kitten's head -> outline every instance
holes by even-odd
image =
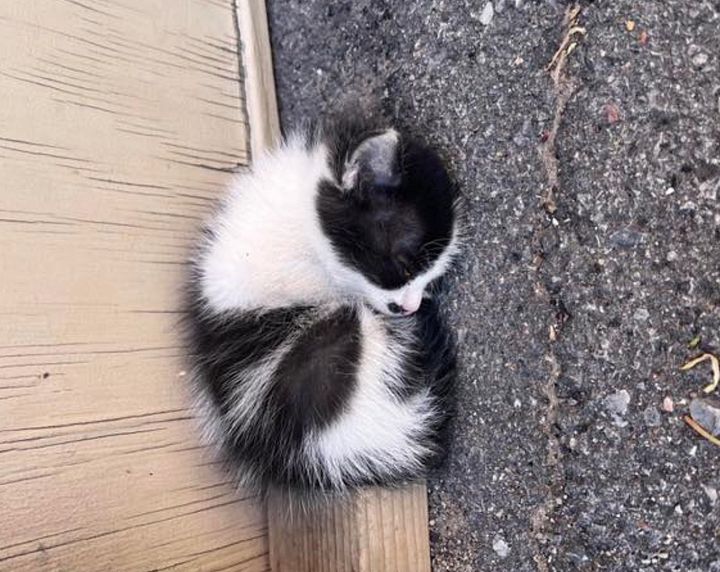
[[[407,315],[419,310],[426,287],[447,270],[457,247],[457,219],[455,190],[439,157],[427,148],[402,136],[393,129],[369,131],[351,129],[337,133],[330,143],[332,165],[336,181],[322,183],[318,195],[317,208],[323,232],[329,239],[343,266],[342,286],[383,313],[393,315]]]

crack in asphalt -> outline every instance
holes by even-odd
[[[563,457],[555,427],[558,420],[559,401],[556,386],[562,372],[562,368],[555,351],[555,346],[564,326],[570,317],[561,299],[548,286],[542,278],[542,268],[548,253],[543,246],[543,238],[546,233],[557,233],[558,223],[554,216],[561,189],[559,163],[556,150],[556,141],[563,119],[565,108],[579,87],[578,81],[567,73],[568,58],[586,31],[578,24],[582,8],[580,4],[572,4],[565,12],[562,25],[564,32],[560,45],[546,68],[551,78],[555,105],[550,129],[544,132],[538,150],[545,173],[547,186],[541,197],[541,206],[545,214],[539,221],[533,239],[535,255],[533,265],[535,277],[535,294],[554,309],[554,318],[548,328],[548,336],[544,358],[548,368],[548,375],[540,389],[547,402],[541,422],[541,430],[547,441],[545,463],[550,472],[545,487],[545,500],[534,509],[530,517],[533,558],[538,572],[550,572],[550,560],[542,551],[549,538],[548,531],[553,512],[560,502],[565,483]]]

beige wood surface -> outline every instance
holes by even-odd
[[[241,90],[233,0],[1,0],[0,5],[0,405],[0,570],[134,571],[151,570],[268,570],[267,518],[257,502],[235,493],[199,445],[186,409],[180,346],[176,334],[179,288],[188,243],[234,166],[246,163],[247,137]]]
[[[296,510],[290,515],[288,501],[280,494],[271,495],[268,502],[271,565],[274,572],[428,572],[430,568],[426,488],[424,484],[416,484],[393,490],[373,488],[353,496],[346,504],[333,503],[300,515]]]

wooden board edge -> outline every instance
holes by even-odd
[[[274,146],[280,140],[280,126],[275,87],[270,39],[265,0],[234,0],[235,11],[240,42],[241,58],[245,81],[244,85],[247,116],[250,140],[251,154],[255,158],[266,149]]]

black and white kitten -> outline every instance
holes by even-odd
[[[193,264],[187,319],[195,394],[208,439],[219,447],[240,484],[264,491],[271,487],[312,492],[341,492],[367,484],[389,484],[422,476],[443,454],[442,438],[451,411],[449,393],[455,369],[453,343],[427,290],[449,267],[458,247],[457,203],[454,188],[437,154],[391,129],[381,129],[356,122],[344,122],[290,136],[280,147],[255,160],[251,172],[237,176],[224,203],[208,227]]]

